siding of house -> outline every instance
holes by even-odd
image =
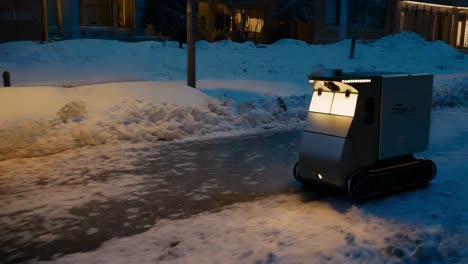
[[[135,0],[135,33],[137,36],[141,36],[145,35],[145,31],[146,27],[145,25],[142,25],[142,18],[144,11],[145,4],[145,0]]]
[[[372,15],[372,10],[363,12],[359,6],[358,3],[363,1],[339,1],[341,5],[345,10],[341,10],[340,14],[346,13],[345,21],[341,21],[341,14],[339,23],[335,25],[327,25],[326,20],[327,13],[326,8],[327,0],[316,0],[314,8],[313,35],[313,43],[328,43],[337,41],[344,38],[351,38],[353,33],[354,17],[361,18],[367,15]],[[357,37],[363,39],[373,39],[381,37],[388,34],[398,32],[398,22],[399,18],[396,14],[399,7],[399,1],[389,0],[385,1],[381,1],[380,5],[378,5],[380,13],[376,17],[384,23],[378,26],[364,24],[358,21],[357,24]]]
[[[42,22],[41,1],[15,0],[0,0],[0,42],[24,40],[42,40]]]
[[[337,41],[344,38],[351,38],[354,24],[353,17],[364,17],[375,11],[363,10],[358,3],[379,3],[378,15],[371,14],[371,19],[378,21],[378,26],[368,26],[358,23],[357,38],[366,39],[374,39],[389,34],[401,31],[414,31],[424,36],[429,40],[442,40],[455,47],[462,48],[468,48],[468,0],[427,0],[423,1],[375,0],[368,2],[361,0],[304,0],[306,11],[312,17],[308,22],[296,20],[282,21],[274,21],[264,28],[260,42],[270,43],[280,38],[295,38],[311,43],[328,43]],[[80,25],[80,0],[62,0],[61,8],[62,28],[57,18],[57,9],[56,0],[47,0],[47,28],[49,39],[92,38],[117,39],[130,41],[159,38],[156,36],[147,36],[152,33],[142,22],[146,0],[135,0],[132,7],[133,20],[130,27],[118,27],[115,16],[116,12],[114,4],[113,17],[113,25],[103,26]],[[0,0],[0,42],[20,40],[41,40],[44,34],[41,26],[43,22],[41,0]],[[199,0],[199,38],[212,41],[224,38],[229,38],[229,34],[217,32],[214,25],[216,11],[222,9],[225,13],[231,14],[219,0]],[[252,18],[264,19],[275,8],[273,2],[268,2],[268,11],[264,5],[265,1],[248,0],[246,8]],[[334,24],[329,21],[334,19],[334,15],[340,16],[339,22]],[[249,33],[250,40],[257,38],[259,34]]]
[[[468,23],[468,1],[428,1],[415,3],[415,1],[407,2],[403,2],[401,6],[401,18],[400,31],[413,31],[419,33],[429,40],[441,40],[449,44],[454,47],[461,48],[468,48],[468,30],[466,26]],[[458,6],[444,6],[443,4],[456,4]]]

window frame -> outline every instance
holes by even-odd
[[[84,14],[86,7],[87,2],[94,1],[92,0],[79,0],[79,24],[80,28],[87,29],[104,30],[131,31],[135,31],[135,0],[100,0],[107,3],[109,11],[109,23],[95,24],[86,24],[82,22],[83,20],[82,18]],[[128,25],[120,26],[120,22],[119,6],[122,2],[129,5],[124,8],[127,17],[127,21]]]
[[[323,19],[324,25],[328,27],[339,27],[341,22],[341,0],[324,0],[323,15],[324,13]],[[329,15],[334,13],[334,22],[331,22]],[[334,1],[334,10],[330,10],[331,8],[329,4],[333,1]]]

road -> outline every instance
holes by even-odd
[[[256,136],[240,137],[189,143],[162,144],[158,146],[129,148],[121,158],[118,150],[107,154],[102,149],[99,155],[91,155],[98,147],[88,149],[83,155],[78,149],[66,154],[31,159],[35,165],[27,165],[30,161],[21,160],[3,164],[6,176],[0,176],[0,208],[6,209],[0,211],[0,262],[22,262],[30,260],[47,260],[66,254],[93,250],[111,238],[128,236],[146,231],[159,219],[180,219],[197,213],[215,211],[226,205],[299,190],[300,186],[293,180],[290,170],[297,158],[301,131],[287,131]],[[129,154],[134,153],[131,166],[119,166]],[[103,157],[107,160],[114,159],[110,166],[98,157]],[[121,184],[124,178],[126,183],[132,178],[136,184]],[[107,170],[99,170],[100,166],[106,166]],[[26,165],[17,165],[23,161]],[[72,196],[77,191],[79,196]],[[108,195],[114,191],[118,194]]]

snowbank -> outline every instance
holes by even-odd
[[[435,108],[447,106],[448,107],[462,106],[467,107],[468,105],[468,71],[464,74],[456,75],[451,76],[451,75],[444,76],[444,75],[436,77],[434,81],[433,101],[433,105]]]
[[[210,43],[203,41],[197,42],[197,77],[201,79],[235,79],[268,80],[291,82],[302,82],[312,69],[317,67],[340,68],[349,71],[360,70],[395,71],[402,72],[444,74],[460,72],[467,72],[468,66],[467,55],[459,52],[441,41],[429,42],[417,34],[406,32],[385,37],[373,42],[358,41],[354,60],[349,59],[350,39],[328,45],[308,45],[304,42],[293,40],[282,40],[264,48],[257,48],[250,42],[242,44],[225,41]],[[0,71],[10,70],[13,85],[33,85],[76,86],[87,84],[107,82],[166,80],[184,80],[186,73],[186,50],[178,48],[178,44],[171,42],[157,42],[151,41],[135,43],[130,43],[108,40],[95,40],[77,39],[43,44],[32,42],[16,42],[0,44]]]
[[[51,154],[88,145],[99,145],[123,140],[133,142],[152,142],[160,140],[207,138],[223,135],[260,132],[266,129],[285,128],[299,124],[304,118],[308,95],[291,95],[291,91],[301,92],[302,87],[285,83],[286,90],[281,88],[281,84],[276,84],[278,92],[273,89],[264,94],[260,92],[245,92],[233,90],[237,87],[259,87],[259,91],[270,85],[274,87],[271,83],[237,81],[231,82],[216,81],[212,83],[205,81],[207,94],[211,90],[214,98],[210,98],[199,90],[188,87],[182,82],[150,82],[116,83],[69,88],[37,87],[20,87],[0,89],[0,104],[5,110],[0,113],[0,160],[18,157],[31,157]],[[286,113],[279,105],[277,99],[279,94],[288,95],[283,99],[288,108]],[[253,93],[255,97],[249,98]]]

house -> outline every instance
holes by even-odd
[[[302,0],[291,1],[295,6],[282,4],[274,0],[246,0],[228,1],[236,4],[229,6],[223,0],[199,0],[199,38],[211,41],[224,39],[248,40],[260,43],[270,43],[282,38],[293,38],[316,44],[333,42],[346,38],[350,38],[355,34],[362,39],[373,39],[401,31],[415,31],[430,40],[442,40],[457,48],[468,48],[468,0],[426,0],[422,1],[390,0]],[[86,38],[100,38],[133,41],[149,39],[164,39],[175,37],[154,30],[154,25],[145,21],[145,0],[0,0],[0,42],[19,40],[32,40]],[[183,5],[177,12],[184,12]]]
[[[399,1],[395,0],[355,0],[351,1],[347,0],[315,0],[314,16],[312,30],[313,34],[311,43],[328,43],[347,38],[352,38],[354,30],[358,38],[365,39],[375,39],[390,34],[398,32],[398,15]]]
[[[0,42],[19,40],[40,40],[51,39],[92,38],[131,39],[138,31],[138,23],[137,10],[143,8],[144,0],[0,0]]]
[[[37,40],[43,38],[42,33],[43,33],[42,20],[43,13],[42,12],[42,5],[41,1],[24,1],[2,0],[0,3],[0,42],[23,40]]]
[[[400,11],[400,31],[413,31],[419,33],[429,40],[441,40],[449,44],[454,47],[462,49],[468,49],[468,0],[426,0],[424,1],[402,1]]]

